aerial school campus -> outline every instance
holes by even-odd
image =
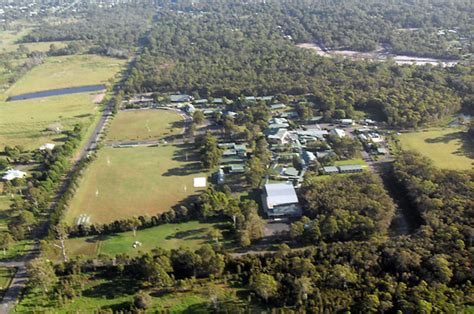
[[[221,14],[228,17],[221,29],[213,24],[220,19],[207,12],[212,5],[163,4],[146,11],[146,5],[113,5],[99,9],[93,4],[70,11],[69,6],[55,8],[43,18],[51,25],[59,25],[72,34],[65,39],[51,27],[43,34],[36,18],[16,21],[10,28],[0,31],[1,59],[11,67],[0,74],[1,89],[0,110],[0,245],[0,275],[4,309],[20,312],[49,311],[72,312],[160,310],[170,312],[248,311],[257,312],[275,309],[364,312],[393,310],[420,311],[426,308],[470,310],[465,298],[470,285],[468,207],[472,188],[469,184],[474,160],[467,87],[448,83],[467,73],[464,63],[452,69],[419,65],[395,65],[390,61],[370,62],[317,55],[297,46],[269,18],[259,26],[268,30],[269,39],[253,32],[247,18],[257,8],[268,14],[265,4],[223,5]],[[92,15],[91,24],[104,19],[102,11],[123,20],[111,49],[100,45],[108,29],[92,30],[67,14]],[[265,58],[239,60],[225,56],[228,48],[241,49],[239,57],[271,54],[279,70]],[[194,22],[207,17],[210,29],[196,34]],[[275,43],[273,55],[258,45],[262,40]],[[288,61],[295,59],[308,67],[317,64],[322,70],[306,70]],[[355,70],[364,77],[352,85],[340,81],[351,81]],[[370,84],[378,80],[388,84],[374,92]],[[82,39],[71,24],[92,35]],[[127,23],[136,23],[137,34],[130,35]],[[215,62],[207,63],[207,51],[214,51]],[[219,49],[209,45],[216,33]],[[388,74],[398,77],[392,81],[382,79]],[[251,70],[233,62],[252,64]],[[29,276],[28,284],[21,283],[22,275]],[[458,297],[444,303],[446,294]],[[233,9],[242,17],[233,21]],[[393,95],[400,89],[407,95]],[[265,80],[266,71],[274,72]],[[144,22],[134,22],[142,15]],[[436,292],[426,287],[428,281]]]

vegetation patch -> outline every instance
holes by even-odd
[[[193,179],[197,177],[204,177],[208,175],[203,172],[199,162],[188,145],[176,146],[171,146],[126,148],[105,148],[101,150],[97,158],[86,171],[65,218],[67,223],[73,224],[81,214],[90,217],[90,223],[107,223],[119,219],[141,215],[153,215],[170,210],[174,206],[192,196],[199,190],[193,186]]]
[[[101,255],[114,256],[120,254],[125,254],[130,256],[134,256],[145,253],[157,248],[169,250],[181,247],[196,250],[202,245],[212,241],[210,235],[211,231],[218,229],[227,228],[226,224],[201,223],[197,221],[190,221],[190,222],[175,224],[168,224],[136,231],[136,235],[132,232],[127,232],[110,235],[68,239],[66,243],[66,247],[69,256],[78,256],[82,255],[91,257]],[[60,252],[55,250],[50,257],[56,259],[60,257]],[[141,244],[135,248],[132,246],[137,241]]]
[[[414,150],[433,160],[435,166],[446,169],[459,170],[467,170],[472,169],[474,160],[474,145],[469,138],[466,130],[462,128],[443,128],[441,129],[429,129],[417,132],[403,133],[400,137],[401,147],[405,150]]]
[[[157,139],[164,136],[168,136],[180,133],[184,125],[182,119],[182,117],[175,112],[170,110],[134,110],[132,111],[121,111],[113,121],[108,132],[107,139],[109,142],[124,141],[140,141]]]

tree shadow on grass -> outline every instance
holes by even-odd
[[[441,143],[448,144],[452,141],[460,140],[461,145],[454,153],[455,155],[464,156],[474,160],[474,141],[469,138],[469,134],[463,130],[458,132],[450,133],[435,138],[431,138],[425,139],[425,142],[430,144]]]
[[[200,173],[202,170],[200,166],[200,163],[196,162],[192,163],[189,163],[180,167],[168,169],[163,175],[164,176],[186,176],[194,174]]]
[[[116,278],[113,280],[107,281],[84,291],[83,296],[94,298],[99,298],[112,299],[125,296],[133,295],[138,292],[139,288],[136,280],[125,278]]]
[[[196,235],[201,233],[207,231],[208,228],[198,228],[200,229],[196,229],[183,231],[176,232],[175,234],[167,236],[166,239],[180,239],[187,238],[192,236],[196,236]]]

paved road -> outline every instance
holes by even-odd
[[[20,261],[16,261],[0,262],[0,267],[16,268],[17,270],[8,289],[7,289],[0,305],[0,313],[5,314],[9,312],[14,308],[21,293],[28,281],[27,274],[27,267],[26,269],[27,262],[34,258],[38,252],[39,245],[36,243],[32,250]]]

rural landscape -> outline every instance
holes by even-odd
[[[331,2],[320,0],[191,1],[141,0],[0,1],[0,299],[0,313],[401,313],[472,313],[474,309],[473,263],[474,215],[474,108],[473,5],[471,1],[348,0]]]

